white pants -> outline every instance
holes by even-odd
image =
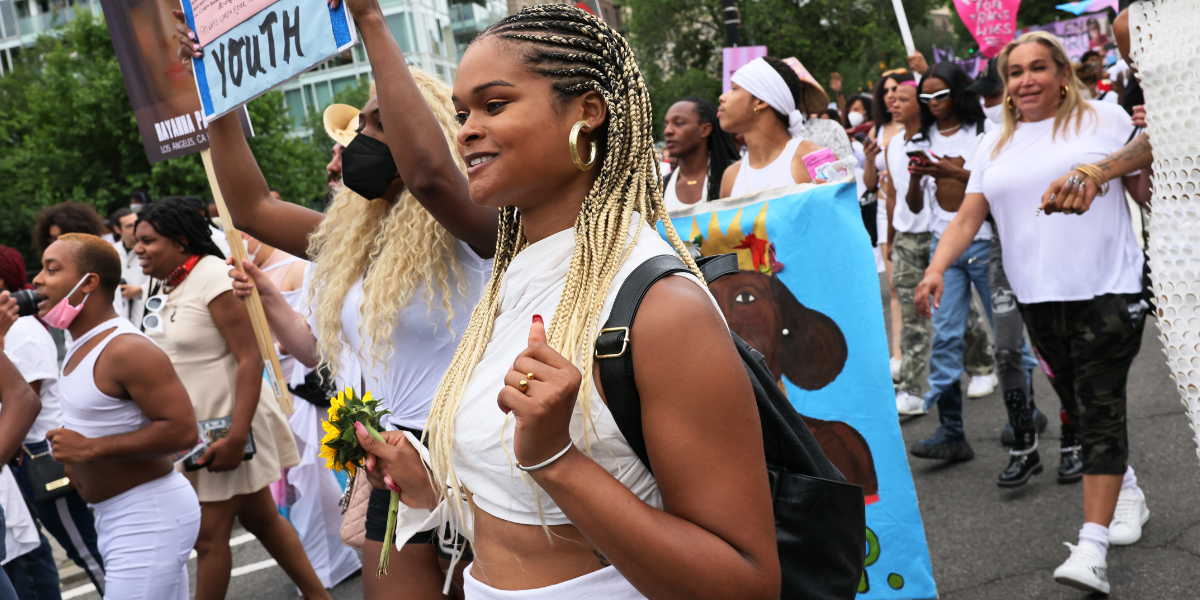
[[[464,570],[464,584],[465,600],[560,600],[568,598],[585,598],[589,600],[646,600],[644,596],[633,587],[615,568],[610,566],[574,579],[546,587],[527,590],[508,591],[495,589],[480,582],[471,575],[472,564]]]
[[[104,562],[106,584],[104,600],[187,600],[189,593],[187,560],[198,536],[200,524],[200,507],[196,494],[188,481],[179,472],[173,471],[167,475],[136,487],[105,501],[90,505],[94,510],[99,549]]]

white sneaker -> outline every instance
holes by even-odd
[[[913,396],[902,390],[897,392],[896,397],[897,410],[899,415],[923,415],[927,412],[924,407],[924,399],[918,396]]]
[[[1109,593],[1110,587],[1107,575],[1107,568],[1106,561],[1095,548],[1087,544],[1074,545],[1069,543],[1064,543],[1071,551],[1070,557],[1054,571],[1054,578],[1056,582],[1089,592]]]
[[[890,367],[891,377],[893,382],[899,382],[900,376],[901,360],[897,358],[890,358]]]
[[[1119,495],[1113,519],[1109,527],[1109,541],[1111,545],[1129,545],[1138,541],[1142,534],[1142,526],[1147,522],[1149,515],[1144,496],[1141,490],[1131,489],[1122,489]]]
[[[998,384],[998,377],[994,374],[980,376],[974,376],[970,379],[967,392],[968,398],[979,398],[992,394]]]

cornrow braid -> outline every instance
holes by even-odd
[[[574,226],[576,247],[570,261],[566,284],[547,332],[548,344],[581,369],[584,383],[578,397],[584,416],[584,445],[590,454],[590,393],[593,367],[592,350],[603,306],[613,279],[635,245],[643,227],[636,228],[632,242],[626,243],[635,212],[650,225],[662,219],[670,243],[696,276],[704,280],[669,220],[663,202],[658,160],[653,144],[653,115],[646,87],[627,41],[590,13],[566,5],[539,5],[526,8],[490,26],[477,39],[497,37],[524,50],[522,58],[531,71],[548,78],[560,102],[592,90],[603,96],[608,112],[607,122],[591,132],[599,141],[597,153],[601,173],[584,200]],[[491,277],[432,404],[425,430],[432,457],[431,483],[454,506],[462,523],[467,522],[462,512],[463,494],[452,464],[455,418],[465,386],[490,340],[499,304],[500,283],[512,259],[528,245],[520,218],[514,206],[500,210],[497,246]]]
[[[227,258],[213,241],[209,222],[190,204],[181,197],[172,196],[163,198],[145,206],[138,214],[137,224],[148,222],[161,236],[175,240],[182,238],[185,252],[201,256],[212,255],[223,260]]]

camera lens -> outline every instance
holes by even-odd
[[[11,295],[16,299],[18,307],[18,316],[22,317],[36,315],[38,312],[38,303],[46,298],[33,290],[19,290]]]

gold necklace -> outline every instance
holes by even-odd
[[[685,180],[685,183],[688,185],[693,185],[697,184],[699,180]]]

